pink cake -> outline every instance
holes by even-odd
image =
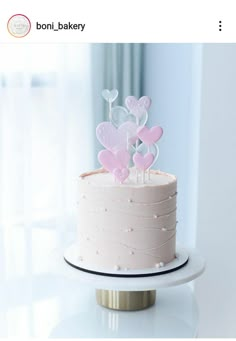
[[[151,100],[147,95],[137,99],[133,96],[128,96],[125,101],[126,107],[112,105],[118,95],[118,90],[103,90],[103,98],[108,102],[108,114],[109,120],[99,124],[96,130],[97,137],[104,149],[99,152],[98,159],[103,168],[88,173],[82,174],[79,179],[79,225],[78,229],[79,247],[79,267],[86,269],[101,272],[123,271],[161,268],[175,259],[176,244],[175,240],[176,232],[176,205],[177,183],[175,176],[163,172],[151,170],[159,155],[159,149],[157,144],[163,133],[162,128],[158,125],[151,128],[146,127]]]
[[[172,175],[158,171],[150,171],[150,179],[143,184],[136,184],[135,179],[135,171],[131,170],[131,175],[126,183],[120,184],[114,183],[112,174],[100,169],[89,173],[81,174],[79,181],[80,202],[79,207],[79,253],[82,267],[99,271],[139,269],[143,269],[163,266],[175,258],[176,214],[176,177]]]

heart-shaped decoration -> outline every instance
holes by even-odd
[[[133,145],[131,148],[133,152],[133,161],[135,165],[135,159],[136,161],[136,166],[138,169],[139,164],[142,160],[143,157],[144,161],[143,162],[145,161],[145,157],[147,154],[151,154],[153,155],[152,162],[148,167],[149,169],[155,163],[159,155],[159,149],[157,145],[155,144],[148,146],[146,144],[142,143],[138,146],[137,150]],[[147,156],[147,161],[150,161],[151,163],[151,156],[149,156],[148,158]],[[135,154],[139,154],[142,156],[140,157],[139,155],[134,157]],[[143,169],[143,165],[142,167],[139,169]]]
[[[106,101],[111,103],[115,101],[118,96],[118,90],[116,89],[111,90],[105,89],[102,91],[102,95],[103,97]]]
[[[116,106],[111,109],[111,122],[112,122],[114,126],[119,127],[124,123],[127,122],[134,122],[136,121],[135,116],[129,113],[124,107],[120,106]]]
[[[112,173],[113,173],[113,174],[117,180],[121,183],[123,183],[129,175],[129,170],[128,168],[124,168],[120,169],[119,168],[115,168]]]
[[[120,150],[114,153],[116,158],[119,160],[120,164],[120,168],[127,167],[129,163],[130,159],[130,155],[128,151],[126,150]]]
[[[133,156],[133,160],[136,167],[141,170],[145,170],[149,168],[150,168],[154,161],[154,156],[153,154],[149,152],[144,155],[138,152],[136,152]]]
[[[96,135],[100,143],[107,149],[111,151],[115,151],[127,149],[128,142],[129,144],[133,144],[136,142],[137,138],[137,125],[133,122],[126,122],[122,124],[119,128],[115,128],[111,122],[102,122],[97,126],[96,131]]]
[[[161,137],[163,133],[163,129],[159,126],[155,126],[150,129],[147,129],[149,128],[145,126],[138,129],[137,134],[140,140],[144,143],[148,145],[150,145],[158,141]]]
[[[150,107],[152,102],[150,97],[146,96],[143,96],[138,100],[139,104],[139,105],[143,106],[147,109],[145,110],[149,110]]]
[[[125,100],[126,107],[128,108],[130,112],[138,118],[141,119],[142,116],[146,114],[147,114],[147,110],[150,108],[151,104],[151,100],[148,96],[144,96],[139,99],[139,100],[134,96],[128,96]],[[144,125],[146,123],[145,121]]]
[[[112,173],[114,170],[115,169],[122,169],[127,167],[130,159],[130,155],[127,150],[120,150],[114,153],[108,150],[103,150],[98,153],[98,159],[99,161],[106,170]]]

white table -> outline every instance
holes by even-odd
[[[146,310],[135,312],[128,312],[112,311],[97,305],[95,299],[95,289],[73,276],[68,275],[68,266],[63,259],[63,251],[74,239],[76,230],[70,230],[63,224],[42,223],[26,227],[21,225],[17,226],[0,227],[0,337],[24,337],[28,336],[59,337],[148,337],[196,337],[198,322],[197,306],[190,288],[186,285],[162,289],[157,289],[157,300],[156,305]]]
[[[96,304],[93,291],[87,297],[87,301],[82,312],[78,312],[62,320],[52,331],[50,337],[79,338],[188,338],[197,337],[198,317],[197,306],[190,288],[186,285],[183,286],[167,289],[160,289],[157,294],[157,303],[152,307],[141,311],[131,312],[117,311],[104,308]]]

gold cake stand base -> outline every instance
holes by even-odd
[[[128,311],[132,311],[145,309],[151,306],[155,303],[156,297],[156,290],[142,291],[120,291],[110,290],[96,289],[96,299],[98,304],[102,306],[110,309]]]

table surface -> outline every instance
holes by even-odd
[[[93,287],[88,285],[74,276],[68,276],[68,266],[63,259],[63,250],[73,242],[75,237],[75,230],[66,228],[65,222],[45,222],[27,226],[21,225],[0,226],[0,337],[82,337],[111,337],[193,337],[197,334],[198,316],[197,306],[191,289],[186,285],[157,290],[157,302],[153,307],[139,312],[122,312],[114,311],[98,306],[95,300],[95,291]]]

